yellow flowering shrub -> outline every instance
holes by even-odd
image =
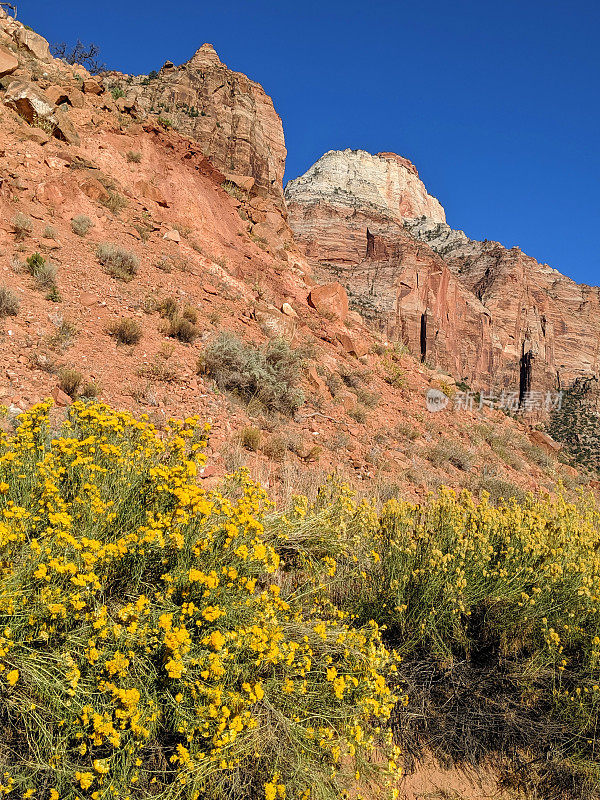
[[[95,403],[75,402],[59,431],[50,431],[48,401],[21,415],[15,433],[0,437],[0,694],[1,698],[0,795],[62,800],[117,798],[297,798],[323,800],[342,796],[357,775],[388,785],[391,797],[399,770],[397,747],[392,744],[389,717],[397,701],[386,680],[397,659],[383,646],[376,623],[359,624],[336,606],[326,587],[333,569],[331,553],[290,545],[289,531],[303,519],[300,506],[287,520],[273,513],[264,491],[242,472],[221,491],[204,491],[197,480],[207,434],[195,418],[171,422],[161,434],[149,422]]]

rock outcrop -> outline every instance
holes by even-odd
[[[290,223],[296,238],[309,256],[335,263],[356,263],[366,255],[366,230],[377,233],[387,229],[391,223],[401,224],[404,219],[425,216],[445,223],[445,214],[439,202],[428,194],[414,166],[407,160],[389,153],[373,155],[361,150],[346,150],[327,152],[302,176],[288,183],[285,191]]]
[[[286,154],[282,123],[274,108],[272,101],[261,86],[241,73],[235,72],[222,63],[212,45],[204,44],[189,61],[179,66],[167,61],[156,77],[139,76],[124,85],[126,106],[142,114],[157,113],[179,131],[198,141],[207,158],[223,173],[242,178],[252,178],[256,193],[275,198],[283,208],[282,185]]]
[[[428,194],[411,162],[389,153],[371,156],[361,151],[328,152],[301,177],[286,186],[290,226],[307,256],[318,262],[324,280],[333,277],[345,285],[353,305],[389,338],[404,341],[415,354],[477,387],[525,392],[567,387],[580,377],[597,374],[600,369],[600,289],[578,284],[514,248],[510,250],[495,242],[477,242],[447,226],[442,206]]]

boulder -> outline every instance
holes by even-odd
[[[52,391],[52,396],[57,406],[62,407],[71,405],[73,401],[72,398],[63,391],[57,385]]]
[[[39,60],[49,62],[52,58],[47,40],[38,34],[24,27],[18,27],[14,33],[14,39],[19,47],[29,52]]]
[[[104,92],[104,88],[100,82],[92,78],[91,78],[84,81],[83,86],[83,90],[84,94],[96,95],[100,95]]]
[[[556,454],[562,449],[562,445],[554,440],[550,435],[542,431],[534,430],[529,433],[529,437],[531,441],[551,454]]]
[[[20,79],[15,79],[9,83],[5,93],[4,100],[5,105],[14,110],[24,119],[30,124],[45,119],[51,120],[54,113],[54,105],[49,101],[44,92],[31,83]]]
[[[73,124],[66,113],[60,110],[56,110],[54,114],[55,127],[53,133],[55,137],[69,144],[78,145],[80,141],[79,136]]]
[[[79,137],[72,123],[65,112],[54,108],[54,104],[50,101],[46,94],[32,83],[19,79],[14,79],[8,86],[5,93],[4,102],[8,107],[13,109],[30,124],[41,128],[57,138],[70,144],[79,144]]]
[[[175,228],[166,232],[163,237],[164,240],[171,241],[177,243],[181,241],[180,233]]]
[[[3,77],[15,71],[19,65],[18,60],[12,52],[4,47],[0,46],[0,77]]]
[[[368,353],[368,344],[364,337],[360,337],[347,332],[337,333],[337,338],[344,350],[348,353],[360,358]]]
[[[296,323],[294,319],[287,316],[282,313],[274,306],[261,304],[256,306],[252,312],[252,316],[259,324],[265,333],[270,337],[282,337],[289,341],[293,339],[296,332]]]
[[[338,282],[332,283],[315,287],[311,290],[308,296],[308,304],[315,309],[323,316],[336,318],[342,321],[346,319],[348,312],[348,299],[346,291],[342,285]]]
[[[149,182],[147,181],[138,181],[135,185],[136,193],[141,197],[156,202],[159,206],[167,208],[168,207],[168,203],[158,188]]]
[[[93,177],[88,177],[80,184],[80,188],[86,196],[95,201],[103,201],[109,199],[109,193],[100,181]]]
[[[289,303],[284,302],[281,308],[282,313],[289,317],[296,318],[299,316]]]
[[[55,105],[61,105],[64,103],[76,108],[82,108],[84,105],[84,95],[78,88],[72,87],[51,86],[45,92],[48,99]]]
[[[249,175],[239,175],[232,173],[223,173],[226,180],[246,192],[250,192],[255,184],[255,178]]]

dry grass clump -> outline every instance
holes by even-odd
[[[272,461],[281,462],[284,460],[288,449],[288,443],[286,439],[279,435],[272,435],[262,446],[262,451],[264,455]]]
[[[27,216],[21,212],[18,212],[14,218],[12,224],[13,230],[17,241],[22,241],[32,233],[34,228],[33,221]]]
[[[97,258],[100,263],[106,270],[111,277],[127,282],[131,281],[137,273],[139,268],[139,261],[136,255],[132,252],[111,243],[103,243],[97,246],[96,252]]]
[[[16,294],[10,289],[4,285],[0,285],[0,319],[9,316],[15,316],[18,314],[20,306],[20,302]]]
[[[89,216],[81,214],[74,217],[71,221],[71,228],[74,233],[81,237],[86,236],[89,231],[93,226],[93,223]]]
[[[78,369],[66,366],[60,369],[58,375],[60,388],[68,395],[72,398],[75,399],[82,384],[84,379],[83,375]]]
[[[117,215],[129,204],[126,198],[118,192],[107,187],[107,196],[101,199],[101,203],[114,214]]]
[[[142,159],[142,153],[133,151],[128,151],[126,154],[126,161],[129,163],[140,163]]]
[[[132,318],[123,318],[110,324],[108,328],[109,334],[115,338],[119,343],[129,345],[134,345],[138,343],[142,336],[142,328],[139,322]]]
[[[210,343],[199,360],[199,369],[213,378],[220,389],[233,393],[248,402],[255,400],[268,410],[291,414],[304,403],[304,397],[298,386],[300,379],[302,363],[302,356],[283,339],[273,339],[261,348],[245,344],[231,333],[223,332]]]
[[[260,429],[253,426],[245,426],[240,433],[240,442],[244,448],[252,452],[256,452],[259,448],[262,436]]]
[[[459,445],[455,443],[444,441],[437,444],[427,452],[426,457],[435,467],[441,467],[446,464],[450,464],[458,469],[467,472],[472,468],[475,460],[474,455]]]
[[[60,351],[65,350],[72,345],[78,332],[76,325],[72,322],[64,319],[57,327],[56,332],[47,338],[47,345],[51,348]]]
[[[183,343],[190,344],[198,337],[198,329],[190,320],[182,316],[174,316],[169,320],[169,324],[167,330],[167,335],[178,340]]]

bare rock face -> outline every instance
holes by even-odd
[[[3,77],[15,71],[19,66],[17,58],[11,51],[0,45],[0,77]]]
[[[47,95],[31,82],[15,79],[8,85],[4,97],[4,102],[8,107],[13,109],[30,124],[38,126],[55,137],[70,144],[79,144],[79,137],[72,123],[65,112],[55,108],[54,104]]]
[[[371,156],[360,151],[329,152],[304,175],[286,186],[290,226],[308,257],[318,261],[324,279],[337,279],[347,288],[351,304],[389,339],[404,341],[416,355],[479,388],[507,389],[521,392],[565,388],[582,377],[600,372],[600,289],[578,284],[514,248],[509,250],[495,242],[476,242],[447,225],[439,203],[427,193],[411,163],[390,153]]]
[[[439,202],[428,194],[414,166],[408,160],[389,153],[373,155],[361,150],[345,150],[327,152],[302,176],[288,183],[285,192],[289,213],[289,222],[297,239],[303,246],[310,257],[337,262],[355,262],[366,255],[364,251],[366,228],[386,226],[391,222],[401,224],[403,219],[425,216],[445,223],[445,214]]]
[[[198,141],[205,155],[224,175],[245,177],[245,185],[251,185],[257,194],[274,198],[283,206],[282,185],[286,153],[282,123],[274,108],[272,101],[260,85],[242,74],[228,69],[220,60],[212,45],[204,44],[189,61],[179,67],[167,61],[156,78],[135,78],[125,98],[129,107],[138,109],[143,113],[153,112],[160,115],[177,129]]]
[[[498,355],[493,367],[502,377],[510,364],[527,361],[533,388],[548,386],[569,387],[577,378],[598,374],[600,370],[600,289],[577,283],[545,264],[540,264],[517,248],[508,249],[493,241],[479,242],[468,239],[461,231],[453,231],[443,224],[435,224],[427,219],[406,222],[407,229],[441,255],[465,288],[479,298],[493,316]]]

